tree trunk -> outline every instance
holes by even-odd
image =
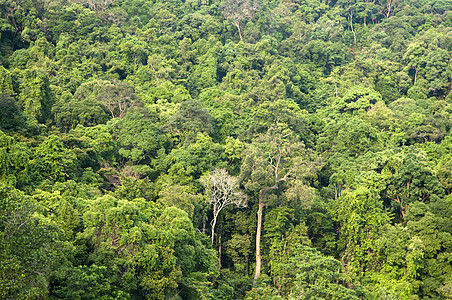
[[[222,251],[221,238],[221,234],[220,232],[219,239],[219,251],[218,266],[218,270],[221,270],[222,265],[221,264]]]
[[[235,24],[236,28],[237,27],[239,35],[241,41],[243,41],[243,39],[240,28],[240,25],[237,21]]]
[[[254,287],[257,283],[258,278],[259,280],[261,269],[261,262],[260,247],[260,243],[262,228],[262,218],[263,208],[265,204],[263,203],[262,199],[259,199],[259,208],[257,214],[258,219],[257,220],[256,241],[256,266],[253,284]],[[262,196],[260,193],[260,198],[262,198]]]
[[[217,219],[214,214],[214,217],[212,221],[211,237],[211,244],[213,247],[214,239],[214,232]]]
[[[391,12],[392,6],[392,3],[393,5],[392,0],[387,0],[387,10],[388,10],[386,15],[386,19],[387,17],[388,19]]]
[[[353,25],[353,13],[351,13],[353,12],[349,13],[350,27],[353,34],[354,40],[354,44],[356,47],[356,36]]]

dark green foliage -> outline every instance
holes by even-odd
[[[24,126],[25,120],[26,122],[26,117],[21,113],[15,99],[6,93],[2,93],[0,96],[0,128],[4,130],[15,130],[19,129]]]

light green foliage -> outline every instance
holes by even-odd
[[[348,278],[341,270],[342,267],[340,262],[330,257],[326,257],[314,249],[304,246],[298,246],[293,249],[294,254],[290,260],[291,264],[298,270],[294,284],[294,287],[290,295],[289,299],[297,299],[301,298],[306,299],[360,299],[359,294],[353,289],[346,286]]]
[[[269,249],[268,257],[270,273],[274,279],[276,287],[279,293],[287,297],[293,288],[298,270],[291,264],[292,256],[295,255],[294,249],[302,245],[311,245],[307,235],[307,227],[303,224],[293,225],[296,221],[293,214],[293,210],[281,207],[273,209],[265,215],[264,228],[266,233],[264,238],[268,239]]]
[[[54,182],[59,181],[63,181],[73,176],[75,172],[76,157],[72,151],[66,148],[57,136],[52,135],[41,143],[34,153],[32,164],[33,172],[38,180],[41,179],[48,179]]]
[[[115,148],[115,143],[112,135],[109,129],[106,125],[99,125],[92,127],[86,127],[79,125],[75,130],[75,132],[79,132],[84,139],[88,142],[90,146],[92,146],[98,155],[104,159],[108,158],[110,162],[114,162],[114,158],[112,157],[112,153]]]
[[[194,69],[191,75],[191,80],[194,87],[200,90],[214,86],[218,82],[216,81],[217,73],[216,67],[217,63],[217,54],[221,48],[220,49],[221,45],[218,41],[215,45],[213,39],[208,42],[212,45],[205,46],[209,49],[206,54],[199,56],[199,62]]]
[[[20,83],[19,105],[28,116],[36,118],[39,122],[43,123],[48,119],[54,101],[54,97],[50,85],[47,73],[43,69],[37,68],[32,69],[27,69],[21,72],[18,79]]]
[[[367,153],[369,151],[379,148],[380,144],[378,133],[375,127],[358,117],[353,117],[349,118],[343,118],[339,120],[335,120],[326,125],[322,134],[319,138],[318,145],[319,149],[324,150],[331,150],[348,155],[352,157]]]
[[[149,289],[156,278],[157,274],[153,275],[156,270],[156,264],[161,262],[166,256],[168,261],[161,267],[165,273],[161,273],[162,279],[155,282],[155,287],[163,293],[171,293],[177,285],[178,271],[174,269],[175,259],[172,255],[172,251],[163,247],[156,248],[150,245],[146,247],[144,243],[150,240],[159,238],[154,227],[145,223],[148,218],[152,216],[152,209],[149,216],[143,215],[137,204],[123,200],[119,201],[112,197],[105,196],[96,200],[90,210],[86,212],[84,216],[85,230],[79,238],[86,239],[96,246],[90,260],[97,264],[106,265],[109,269],[110,277],[114,271],[120,272],[117,278],[113,277],[112,283],[125,292],[129,292],[139,287],[143,289]],[[141,262],[148,266],[140,277],[135,275]],[[146,259],[140,257],[147,253]]]
[[[383,210],[383,206],[379,196],[378,178],[373,174],[369,174],[367,178],[365,177],[358,180],[356,189],[343,191],[339,199],[332,205],[335,206],[331,212],[340,225],[340,230],[339,247],[343,248],[343,254],[341,261],[346,264],[349,274],[360,276],[364,275],[366,269],[372,269],[375,265],[376,261],[375,252],[375,241],[379,236],[379,230],[388,220]]]
[[[48,296],[49,279],[52,271],[58,268],[61,256],[61,245],[58,241],[58,229],[41,219],[37,203],[18,190],[13,189],[2,183],[0,189],[0,297],[7,299],[30,299]]]
[[[162,187],[158,195],[159,198],[158,201],[160,203],[165,207],[176,207],[186,212],[190,218],[193,218],[195,209],[200,207],[204,199],[203,195],[196,194],[195,188],[187,185],[183,186],[173,182],[169,176],[163,180],[167,179],[169,182],[162,183]]]
[[[435,174],[429,165],[424,153],[415,153],[412,148],[408,148],[406,152],[399,153],[390,158],[382,172],[387,178],[387,184],[384,196],[390,199],[398,209],[402,218],[405,218],[409,204],[419,201],[426,202],[435,201],[437,196],[442,196],[444,192]]]
[[[197,180],[205,171],[211,171],[217,167],[224,167],[226,164],[226,159],[223,146],[212,141],[212,138],[201,133],[196,135],[196,141],[186,147],[180,147],[182,148],[172,150],[170,154],[166,157],[168,168],[168,175],[178,178],[179,182],[183,182],[189,177]]]
[[[236,134],[235,132],[240,126],[240,118],[237,107],[234,107],[234,100],[230,99],[230,95],[216,89],[207,89],[201,92],[199,97],[201,101],[206,107],[209,111],[209,115],[211,116],[212,127],[213,131],[217,133],[215,136],[218,140],[225,141],[229,135]]]
[[[110,196],[105,196],[96,200],[84,216],[85,231],[78,238],[88,240],[94,247],[94,251],[89,256],[91,261],[98,264],[107,266],[111,284],[122,291],[128,293],[140,290],[143,296],[161,299],[174,296],[182,275],[188,277],[194,271],[209,271],[213,256],[195,237],[195,231],[186,213],[176,208],[170,208],[162,210],[157,209],[153,203],[145,203],[144,199],[135,199],[134,201],[118,200]]]
[[[231,166],[236,165],[239,163],[242,158],[243,152],[245,149],[245,144],[239,140],[232,137],[227,137],[225,143],[226,141],[225,148],[225,153],[229,161],[228,167],[232,169]]]
[[[15,94],[14,93],[13,89],[13,85],[11,73],[2,66],[1,65],[0,72],[0,93],[5,93],[11,95]]]
[[[52,193],[40,190],[36,190],[36,193],[32,197],[41,207],[41,212],[43,216],[49,220],[49,223],[53,223],[63,231],[62,236],[69,240],[73,237],[74,233],[80,224],[80,214],[74,203],[76,199],[69,197],[62,196],[60,191],[56,191]]]
[[[124,158],[131,161],[132,163],[147,162],[156,155],[158,149],[162,148],[166,139],[155,124],[157,120],[156,120],[155,116],[149,114],[145,111],[136,110],[129,113],[122,119],[115,119],[109,122],[107,125],[110,129],[113,137],[119,148],[118,153]]]
[[[255,194],[260,193],[270,187],[269,192],[278,189],[281,181],[285,181],[290,176],[303,164],[305,149],[303,143],[299,142],[297,138],[290,129],[285,128],[285,126],[280,124],[270,128],[267,133],[260,136],[257,140],[255,144],[249,146],[245,153],[242,165],[241,173],[243,184],[247,190]],[[265,193],[261,196],[264,196],[263,200],[268,203],[271,198],[267,200]],[[276,186],[276,189],[271,188]]]
[[[306,111],[302,111],[296,103],[290,100],[278,100],[274,101],[266,101],[261,104],[256,110],[253,115],[254,121],[253,128],[256,133],[262,133],[269,129],[269,124],[285,124],[296,133],[300,133],[304,131],[305,120],[304,120],[307,115]]]
[[[23,143],[15,142],[13,138],[0,131],[0,177],[1,181],[8,184],[12,186],[22,187],[28,180],[29,173],[30,157],[31,156],[30,149]]]
[[[356,86],[347,92],[343,97],[336,100],[334,104],[335,109],[339,110],[341,112],[352,112],[357,111],[359,112],[368,109],[371,105],[377,103],[375,102],[381,101],[381,95],[377,92],[371,89],[360,86]]]
[[[403,297],[409,299],[415,299],[415,295],[418,290],[420,283],[417,279],[417,275],[422,266],[421,261],[423,257],[423,252],[424,248],[421,241],[416,236],[412,241],[406,229],[401,226],[390,226],[389,224],[383,227],[381,236],[376,243],[380,260],[386,261],[379,273],[368,274],[375,283],[374,290],[381,295],[388,297],[394,297],[398,298]]]

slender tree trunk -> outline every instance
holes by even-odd
[[[354,40],[354,45],[356,45],[356,36],[353,25],[353,13],[349,13],[350,23],[350,27],[353,34]]]
[[[239,35],[241,41],[243,41],[243,39],[240,28],[240,25],[237,21],[235,24],[236,28],[237,27]]]
[[[213,247],[214,239],[214,232],[217,219],[214,215],[214,217],[212,221],[211,237],[211,244]]]
[[[217,208],[218,203],[216,202],[214,202],[213,211],[213,220],[211,222],[211,227],[212,225],[211,232],[211,244],[213,247],[214,239],[214,235],[215,227],[217,220],[218,215],[219,213]]]
[[[388,19],[391,12],[393,1],[391,0],[387,0],[387,10],[388,10],[386,15],[386,19],[387,17]]]
[[[260,247],[262,227],[262,216],[264,204],[262,200],[262,196],[260,193],[259,206],[257,214],[258,219],[257,220],[256,241],[256,266],[253,284],[254,287],[257,283],[258,278],[259,280],[261,270],[261,266],[262,262],[261,263]]]
[[[219,239],[219,251],[218,266],[218,270],[221,270],[222,264],[221,265],[222,249],[221,238],[221,234],[220,232]],[[221,232],[221,229],[220,230]]]
[[[291,173],[289,172],[282,178],[278,178],[278,167],[275,167],[275,184],[272,186],[262,190],[259,193],[259,201],[257,215],[258,219],[257,219],[256,242],[256,266],[253,284],[255,286],[260,276],[262,262],[261,261],[260,248],[260,244],[262,229],[262,219],[263,209],[265,205],[264,201],[264,197],[266,196],[269,191],[273,190],[278,189],[278,183],[281,181],[285,181],[287,176]],[[279,165],[279,162],[276,164]]]

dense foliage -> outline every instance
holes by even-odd
[[[452,299],[452,3],[444,0],[85,0],[0,0],[0,299]]]

